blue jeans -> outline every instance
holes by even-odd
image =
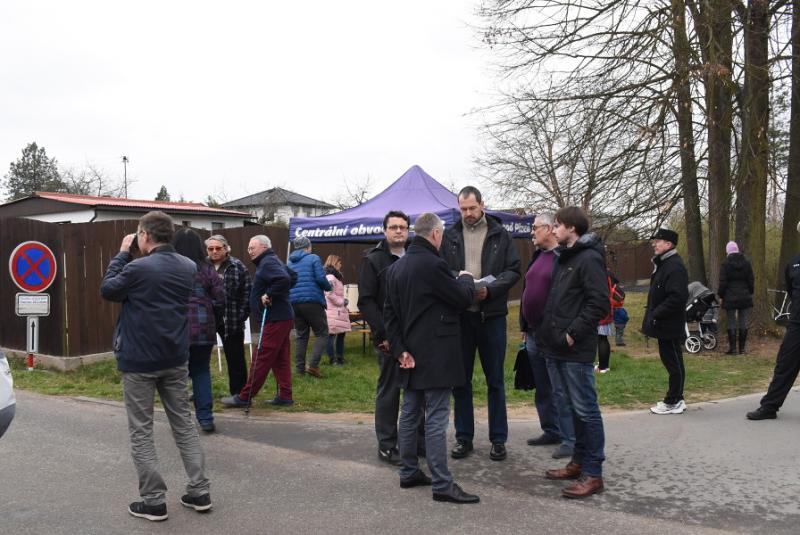
[[[572,413],[576,435],[574,450],[572,461],[582,465],[583,473],[592,476],[602,476],[602,464],[605,459],[604,454],[604,427],[596,395],[595,380],[592,363],[584,363],[570,362],[557,359],[551,359],[556,373],[564,387],[567,403]]]
[[[418,429],[424,417],[425,434],[426,462],[431,472],[433,492],[444,492],[450,489],[453,479],[447,465],[447,429],[449,422],[449,414],[450,388],[415,390],[407,389],[403,391],[403,399],[398,430],[398,447],[403,464],[400,470],[401,480],[410,477],[419,469],[418,454]]]
[[[327,344],[327,354],[330,359],[337,357],[341,358],[344,354],[344,342],[346,333],[342,332],[342,333],[333,334],[329,333]]]
[[[574,449],[575,443],[575,429],[572,412],[568,404],[563,384],[557,372],[555,365],[555,359],[549,358],[545,358],[548,377],[549,377],[553,395],[552,402],[557,414],[557,418],[560,437],[562,444]]]
[[[188,366],[189,377],[191,378],[196,417],[199,423],[204,424],[213,423],[214,419],[212,410],[213,406],[213,401],[210,368],[210,360],[212,345],[191,345]]]
[[[526,336],[525,345],[528,357],[534,376],[535,383],[534,400],[541,428],[547,434],[561,437],[561,435],[558,423],[558,416],[554,402],[553,393],[545,359],[540,354],[535,339],[534,331],[529,331]]]
[[[506,316],[501,316],[487,319],[483,321],[479,312],[465,312],[461,316],[462,353],[467,384],[453,389],[454,405],[454,421],[456,432],[456,439],[471,442],[474,437],[474,414],[472,388],[472,381],[475,359],[475,352],[477,348],[488,389],[488,410],[489,438],[492,443],[506,443],[508,435],[508,430],[504,380],[504,363],[506,348]]]

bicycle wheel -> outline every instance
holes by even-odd
[[[685,342],[685,347],[688,352],[694,354],[699,352],[702,347],[702,343],[700,339],[696,336],[692,335],[687,338]]]

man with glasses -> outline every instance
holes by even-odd
[[[386,270],[396,261],[403,256],[408,246],[409,216],[401,211],[389,211],[383,219],[384,239],[367,252],[360,265],[358,275],[358,308],[370,327],[380,369],[375,400],[375,427],[378,444],[378,456],[380,460],[393,465],[400,466],[401,462],[397,446],[397,426],[400,398],[399,369],[396,359],[391,356],[388,338],[383,318],[383,311],[386,298]],[[424,449],[424,442],[420,442],[420,449]],[[422,428],[424,437],[424,423]]]
[[[549,371],[553,366],[552,360],[544,357],[537,346],[535,332],[541,323],[543,310],[550,290],[558,245],[553,229],[552,216],[541,214],[536,216],[532,231],[533,244],[537,247],[524,277],[519,319],[522,336],[534,374],[535,382],[535,392],[534,399],[540,426],[543,432],[541,436],[528,439],[526,444],[534,446],[561,444],[553,453],[552,458],[572,457],[575,440],[572,416],[565,403],[563,388],[554,369]]]
[[[251,287],[250,275],[242,262],[230,254],[230,247],[225,237],[220,235],[213,235],[205,241],[209,261],[223,281],[225,292],[225,306],[222,321],[218,322],[217,329],[222,340],[226,359],[229,379],[229,389],[231,394],[238,394],[247,381],[247,371],[244,353],[244,331],[250,310],[248,301]]]

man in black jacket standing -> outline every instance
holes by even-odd
[[[659,401],[651,410],[654,414],[681,414],[687,409],[684,399],[685,371],[682,352],[682,347],[685,336],[685,310],[688,297],[688,275],[684,263],[675,249],[678,242],[678,233],[661,227],[651,238],[655,255],[652,261],[655,267],[651,277],[646,310],[642,328],[644,334],[658,339],[659,353],[661,360],[669,375],[668,389],[663,401]]]
[[[588,233],[589,219],[580,207],[570,206],[556,211],[553,231],[560,246],[550,290],[536,335],[536,340],[544,357],[552,359],[553,369],[563,387],[572,412],[575,430],[575,445],[571,460],[564,468],[547,470],[546,477],[553,480],[578,479],[562,490],[562,495],[569,498],[584,498],[603,490],[602,465],[604,459],[604,428],[597,398],[593,365],[598,343],[597,323],[610,312],[610,305],[602,242],[592,233]]]
[[[520,277],[520,260],[509,232],[505,230],[498,219],[485,213],[481,193],[477,188],[468,185],[459,192],[458,199],[462,219],[447,229],[439,251],[454,274],[464,270],[474,274],[476,279],[491,275],[496,279],[477,290],[472,305],[461,316],[461,344],[466,376],[464,384],[454,388],[454,420],[457,442],[451,453],[453,458],[464,458],[473,450],[474,418],[472,383],[476,348],[487,380],[489,436],[491,442],[490,459],[499,461],[505,459],[508,430],[504,382],[504,363],[506,348],[506,324],[508,292]]]
[[[383,318],[383,311],[386,298],[386,272],[391,265],[404,255],[407,247],[410,217],[401,211],[390,211],[384,216],[383,225],[385,238],[366,254],[359,268],[358,277],[358,308],[370,327],[380,368],[375,401],[375,428],[378,445],[378,456],[380,460],[398,466],[402,464],[397,447],[397,424],[400,400],[399,368],[396,359],[391,356],[389,342]],[[420,450],[424,452],[424,439],[420,445]],[[421,436],[424,436],[424,426],[421,426]]]
[[[433,500],[460,503],[478,503],[479,497],[464,492],[455,482],[447,467],[447,433],[451,389],[464,381],[463,362],[458,350],[460,332],[458,314],[472,303],[474,288],[471,274],[462,271],[456,279],[438,253],[444,230],[443,222],[434,213],[420,214],[415,223],[416,236],[404,256],[389,268],[387,275],[384,316],[391,354],[399,361],[401,370],[401,385],[404,389],[398,441],[403,465],[400,471],[400,487],[405,488],[432,484]],[[431,472],[433,481],[419,469],[417,432],[424,413],[425,419],[427,464]]]
[[[139,490],[142,501],[131,503],[128,510],[131,515],[153,521],[162,521],[168,518],[165,497],[167,487],[157,468],[157,459],[153,436],[153,417],[155,394],[157,390],[189,480],[180,503],[197,511],[206,511],[212,508],[209,492],[209,482],[204,473],[204,457],[197,430],[194,425],[187,390],[189,345],[188,322],[188,304],[192,291],[196,269],[194,262],[176,252],[170,242],[173,235],[173,222],[164,212],[152,211],[140,218],[137,233],[124,236],[118,253],[110,262],[100,288],[103,299],[123,304],[114,335],[114,351],[122,378],[124,402],[127,414],[132,456],[139,480]],[[130,250],[135,239],[144,257],[133,260]]]

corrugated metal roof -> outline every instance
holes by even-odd
[[[250,214],[233,210],[209,207],[200,203],[188,202],[155,201],[110,197],[101,197],[54,192],[36,191],[34,196],[66,203],[97,207],[98,206],[128,208],[140,208],[154,210],[203,212],[213,214],[236,216],[249,218]]]
[[[279,187],[275,187],[270,189],[228,202],[222,204],[222,206],[234,207],[255,206],[260,206],[266,204],[267,199],[273,203],[283,203],[296,205],[311,206],[333,209],[335,206],[328,203],[305,196]]]

